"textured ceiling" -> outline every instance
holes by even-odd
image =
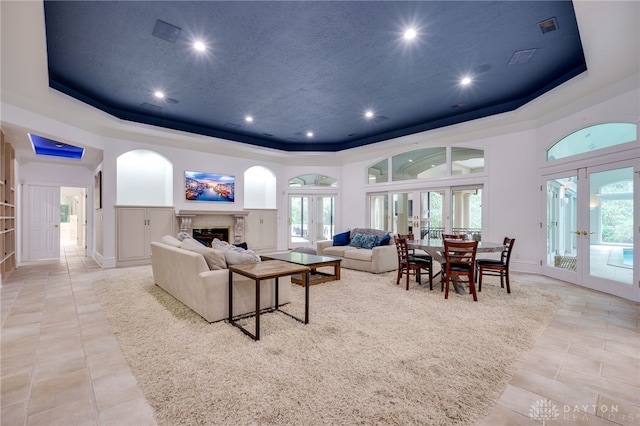
[[[194,2],[188,1],[45,1],[45,17],[49,86],[123,119],[287,151],[338,151],[504,112],[511,111],[586,70],[586,64],[572,3],[563,1],[386,2],[382,1],[281,2],[271,1]],[[557,30],[544,33],[538,24],[554,17]],[[406,42],[402,36],[407,27],[416,28],[417,38]],[[198,38],[206,44],[205,52],[196,52],[190,44]],[[534,52],[527,62],[508,63],[521,58],[519,51]],[[471,84],[463,87],[458,83],[463,76],[471,76]],[[165,100],[153,97],[156,90],[165,92]],[[366,109],[375,112],[372,119],[363,117]],[[244,121],[247,114],[255,118],[251,124]]]

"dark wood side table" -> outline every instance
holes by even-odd
[[[309,322],[309,288],[308,281],[310,269],[308,267],[294,264],[279,260],[268,260],[268,261],[246,264],[229,266],[229,314],[228,319],[229,323],[239,328],[250,337],[255,340],[260,340],[260,284],[262,280],[275,278],[275,306],[264,310],[263,313],[278,311],[306,324]],[[305,315],[304,319],[299,318],[287,312],[280,310],[279,298],[279,277],[293,275],[300,274],[303,278],[305,290]],[[255,313],[240,316],[236,318],[233,317],[233,274],[235,273],[247,277],[255,281],[255,286],[256,308]],[[255,335],[235,321],[255,315]]]

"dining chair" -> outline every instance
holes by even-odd
[[[423,259],[409,255],[409,250],[406,238],[396,236],[394,237],[398,258],[398,270],[396,283],[398,286],[404,273],[406,276],[406,290],[409,290],[409,281],[410,275],[415,275],[417,283],[421,284],[421,271],[424,270],[428,273],[430,290],[432,290],[433,273],[432,272],[432,259]]]
[[[444,234],[443,232],[442,236],[442,240],[463,240],[464,236],[461,234]],[[441,291],[444,290],[445,278],[446,263],[443,263],[439,266],[441,266]]]
[[[445,299],[448,299],[449,287],[450,282],[454,281],[454,285],[458,285],[468,283],[470,294],[472,294],[474,301],[477,301],[474,276],[475,270],[475,264],[478,241],[468,241],[448,240],[444,240],[445,271],[444,275],[445,285]]]
[[[476,259],[476,275],[478,283],[478,291],[481,291],[482,287],[482,279],[483,275],[500,276],[501,287],[504,288],[506,284],[507,293],[511,293],[509,277],[509,267],[510,259],[515,239],[505,237],[503,241],[504,249],[502,250],[500,259]]]
[[[449,239],[450,240],[462,240],[464,239],[464,235],[460,234],[442,234],[442,239],[445,240]]]
[[[431,261],[432,263],[432,256],[425,251],[421,249],[409,248],[409,255],[420,259],[426,259]],[[398,234],[399,239],[400,238],[404,238],[409,241],[411,240],[415,240],[415,236],[411,233],[412,234]]]

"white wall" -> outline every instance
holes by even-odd
[[[28,225],[24,219],[27,215],[23,204],[26,196],[23,192],[23,188],[26,188],[25,184],[48,186],[57,186],[82,187],[86,189],[88,198],[87,209],[88,213],[87,222],[87,230],[93,229],[93,216],[91,212],[93,209],[93,181],[94,176],[93,172],[84,167],[78,166],[59,164],[47,164],[31,162],[20,166],[16,171],[17,181],[20,185],[19,190],[20,198],[18,206],[19,221],[17,251],[17,261],[27,260],[27,253],[23,253],[23,246],[22,241],[27,235]],[[91,232],[87,232],[87,248],[93,248],[93,238]],[[92,255],[92,251],[88,250],[90,255]]]
[[[182,210],[219,211],[236,211],[244,209],[244,173],[248,168],[258,165],[268,168],[274,172],[278,179],[279,188],[285,180],[281,178],[285,173],[282,165],[272,162],[259,161],[203,152],[199,152],[172,147],[141,143],[118,139],[111,139],[106,141],[104,150],[103,179],[107,178],[112,183],[116,172],[116,159],[124,153],[139,149],[153,151],[168,159],[173,165],[173,197],[169,205],[173,205],[176,211]],[[184,196],[184,171],[199,171],[233,175],[237,178],[235,182],[236,196],[234,203],[208,203],[188,201]],[[115,185],[111,185],[107,191],[103,191],[104,257],[104,266],[115,266],[116,247],[115,242],[115,214],[116,194]]]
[[[103,162],[100,166],[103,172],[103,208],[100,219],[103,223],[103,266],[115,266],[115,248],[116,160],[118,156],[133,149],[146,149],[157,152],[173,162],[173,204],[177,210],[242,210],[245,204],[244,185],[244,173],[249,167],[261,165],[272,170],[277,176],[279,234],[278,249],[286,247],[287,194],[291,192],[287,184],[289,177],[311,173],[326,174],[339,180],[339,186],[337,231],[366,224],[366,191],[372,188],[366,185],[366,167],[382,157],[364,154],[341,165],[335,166],[338,154],[313,156],[313,165],[287,165],[278,162],[295,162],[295,155],[285,160],[268,161],[237,157],[119,139],[113,139],[83,132],[77,132],[104,150]],[[543,126],[532,123],[529,129],[507,130],[502,135],[490,137],[475,137],[472,129],[463,138],[457,137],[455,145],[478,147],[486,150],[487,176],[481,179],[485,184],[487,206],[486,239],[496,241],[507,235],[515,237],[517,241],[512,260],[514,270],[539,272],[540,245],[544,238],[540,233],[539,224],[543,210],[540,192],[540,168],[546,147],[567,134],[582,127],[607,121],[637,122],[640,115],[639,90],[635,89],[627,93],[585,108],[576,113],[545,120]],[[236,202],[227,204],[195,203],[183,199],[184,170],[193,170],[236,175]],[[63,186],[82,186],[88,188],[90,202],[93,198],[93,172],[81,167],[35,163],[26,163],[19,168],[18,180],[36,183],[48,182]],[[418,142],[409,147],[406,143],[397,145],[397,152],[432,146],[452,145],[443,131],[410,136]],[[68,124],[58,125],[48,120],[47,134],[56,134],[56,128],[64,134],[69,134]],[[309,158],[301,158],[301,162],[310,163]],[[470,130],[474,124],[468,124]]]

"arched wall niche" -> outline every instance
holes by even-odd
[[[277,189],[277,179],[275,174],[271,169],[261,166],[253,166],[244,171],[244,208],[249,209],[277,209],[276,199]]]
[[[157,152],[143,149],[137,149],[122,154],[117,158],[116,167],[117,180],[116,204],[124,206],[173,206],[173,163]]]

